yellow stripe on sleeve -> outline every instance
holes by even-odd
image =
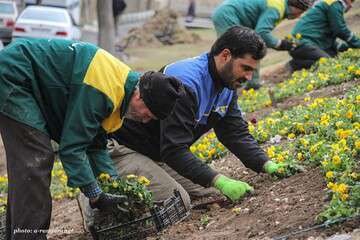
[[[280,19],[283,19],[285,15],[286,6],[285,4],[285,0],[267,0],[267,5],[270,9],[271,7],[277,9],[279,13],[280,17]]]
[[[104,50],[99,49],[96,53],[89,66],[83,82],[88,85],[98,90],[107,96],[112,102],[114,107],[111,115],[102,122],[102,126],[107,132],[111,132],[115,131],[120,128],[122,124],[122,120],[120,118],[120,107],[124,97],[125,93],[124,87],[130,68],[119,60]]]
[[[325,3],[330,6],[332,4],[338,0],[324,0]]]

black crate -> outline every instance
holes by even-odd
[[[1,212],[0,215],[0,240],[5,240],[6,238],[6,205],[4,205],[0,206],[1,207],[5,207],[5,211]]]
[[[173,196],[166,200],[160,203],[156,203],[155,207],[149,212],[145,213],[143,217],[130,222],[122,223],[119,221],[113,221],[118,218],[115,216],[109,216],[108,220],[112,219],[112,222],[107,222],[102,220],[103,224],[101,225],[95,225],[89,228],[94,240],[123,240],[144,239],[148,236],[153,235],[157,233],[171,225],[176,223],[186,218],[189,214],[179,192],[176,189]]]

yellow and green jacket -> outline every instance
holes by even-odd
[[[344,18],[345,8],[345,2],[341,0],[321,0],[301,17],[295,26],[292,31],[292,35],[301,34],[300,42],[303,44],[315,46],[323,50],[332,49],[336,49],[338,45],[337,38],[342,39],[349,47],[356,48],[360,48],[360,39],[352,32],[349,29]]]
[[[121,128],[123,121],[122,119],[134,88],[139,78],[139,73],[131,72],[129,67],[105,51],[89,43],[64,40],[28,40],[22,39],[15,42],[0,52],[0,113],[45,133],[52,139],[59,143],[59,155],[68,176],[68,185],[72,187],[81,187],[94,182],[97,175],[103,171],[116,176],[116,171],[106,149],[106,134],[113,132]]]
[[[263,39],[266,43],[268,47],[274,48],[279,44],[279,40],[272,35],[271,32],[280,22],[288,16],[289,12],[287,0],[225,0],[214,12],[212,18],[218,36],[220,36],[230,28],[234,26],[242,26],[250,28],[256,31]]]

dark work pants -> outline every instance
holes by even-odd
[[[49,137],[40,131],[0,114],[0,130],[5,149],[7,162],[7,170],[9,183],[8,188],[7,223],[6,229],[8,240],[42,240],[47,239],[45,231],[49,228],[51,216],[52,202],[50,193],[51,173],[54,160],[54,156]]]
[[[294,50],[289,52],[289,53],[293,59],[289,62],[291,67],[293,71],[295,71],[303,69],[308,69],[322,57],[327,58],[333,57],[337,54],[335,49],[331,49],[323,50],[315,46],[305,45],[301,45]]]

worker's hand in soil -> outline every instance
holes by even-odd
[[[119,205],[123,203],[127,200],[127,196],[122,195],[118,195],[106,193],[102,192],[97,199],[91,199],[90,201],[90,205],[92,209],[96,208],[105,211],[122,210],[122,211],[125,209],[120,208],[120,206]]]
[[[244,182],[228,178],[228,177],[222,175],[218,175],[217,177],[216,175],[214,182],[214,186],[224,195],[230,199],[234,202],[240,199],[247,193],[252,193],[254,190],[250,185]]]
[[[289,40],[285,39],[283,39],[282,41],[281,39],[281,43],[280,46],[276,49],[286,51],[291,51],[295,49],[298,45],[298,44]]]
[[[272,174],[277,173],[277,172],[280,168],[284,168],[285,166],[285,164],[281,163],[276,163],[272,161],[268,161],[264,164],[264,168],[263,166],[265,172],[271,175]]]

